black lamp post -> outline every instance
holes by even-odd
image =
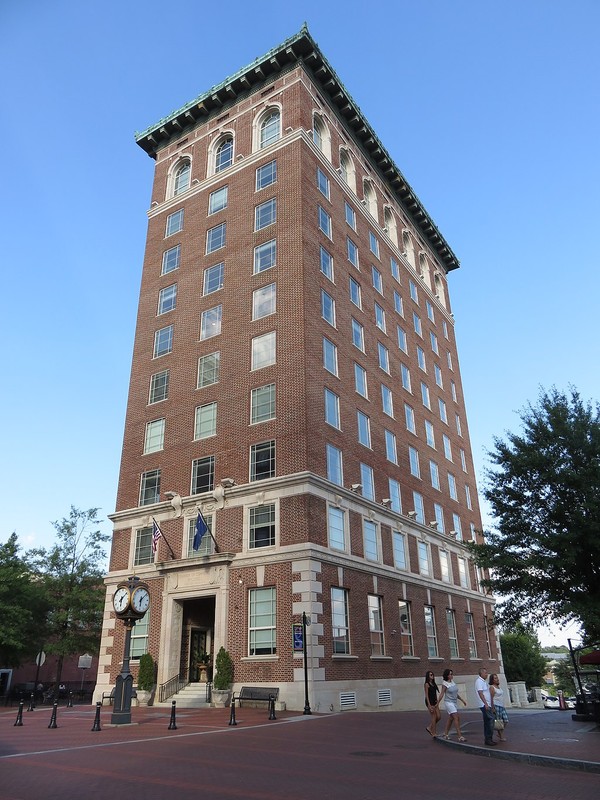
[[[307,650],[307,628],[311,623],[310,617],[309,619],[304,611],[302,617],[303,639],[303,650],[304,672],[305,694],[305,702],[303,714],[306,715],[311,715],[311,711],[308,692],[308,673]]]

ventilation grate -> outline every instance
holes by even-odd
[[[392,698],[390,689],[378,689],[378,706],[391,705],[392,703]]]
[[[341,711],[346,710],[356,709],[356,692],[344,692],[340,694],[340,707]]]

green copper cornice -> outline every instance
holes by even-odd
[[[326,97],[337,115],[407,211],[415,224],[438,255],[447,270],[458,268],[460,263],[414,192],[310,34],[306,22],[299,32],[223,81],[145,130],[135,134],[135,141],[154,159],[158,151],[170,142],[179,138],[198,124],[222,113],[241,98],[257,90],[278,75],[287,72],[301,62]]]

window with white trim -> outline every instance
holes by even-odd
[[[407,570],[406,545],[406,535],[397,530],[392,530],[393,555],[394,559],[394,566],[398,569]]]
[[[200,340],[205,340],[221,334],[222,310],[222,305],[217,306],[203,311],[201,315],[200,336]]]
[[[339,396],[329,389],[325,387],[324,395],[325,421],[329,424],[338,429],[341,427],[340,418],[340,409]]]
[[[251,367],[252,371],[258,370],[276,363],[276,331],[272,331],[252,338],[251,347]]]
[[[379,561],[379,548],[377,530],[376,524],[370,520],[363,519],[363,542],[365,558],[371,561]]]
[[[184,209],[182,208],[167,216],[165,234],[165,238],[183,230],[184,218]]]
[[[274,160],[257,168],[256,173],[256,190],[258,191],[271,185],[277,181],[277,164],[276,160]]]
[[[164,275],[179,268],[181,253],[181,245],[179,244],[167,250],[163,253],[161,272],[161,275]]]
[[[368,610],[371,652],[371,656],[385,656],[383,620],[383,609],[382,598],[377,595],[368,594]]]
[[[257,274],[276,266],[276,240],[274,239],[254,247],[254,260],[253,273]]]
[[[371,441],[370,420],[368,416],[361,411],[357,411],[358,442],[366,447],[371,448]]]
[[[139,505],[141,506],[154,504],[160,501],[161,469],[154,469],[143,472],[141,476],[140,487],[140,494]]]
[[[153,358],[157,358],[171,352],[173,348],[173,334],[174,328],[172,324],[156,331],[154,338]]]
[[[354,363],[355,391],[363,397],[368,399],[367,376],[367,372],[363,367],[356,363]]]
[[[455,610],[447,608],[446,611],[446,619],[448,632],[449,642],[450,658],[456,659],[459,657],[458,640],[456,624],[456,619]]]
[[[152,404],[160,402],[168,398],[169,384],[169,369],[158,372],[152,375],[150,381],[149,397],[148,404]]]
[[[197,407],[195,411],[194,440],[199,440],[211,437],[216,435],[217,413],[217,402],[213,402]]]
[[[275,440],[267,441],[251,445],[250,452],[250,481],[253,482],[268,479],[276,476],[275,464]]]
[[[390,502],[390,509],[397,513],[402,513],[401,491],[399,482],[396,479],[388,478],[388,490]]]
[[[161,315],[175,309],[176,305],[177,291],[177,284],[173,284],[160,290],[158,304],[158,315]]]
[[[205,269],[203,275],[203,295],[205,296],[218,291],[223,288],[224,282],[224,263],[222,262],[218,264]]]
[[[328,539],[329,547],[336,550],[345,551],[346,547],[345,520],[345,512],[338,507],[329,505],[327,518],[328,524]]]
[[[254,230],[257,231],[261,230],[275,223],[277,218],[277,211],[276,198],[272,198],[255,207],[255,225]]]
[[[338,375],[338,363],[337,346],[324,336],[323,338],[323,365],[326,370],[337,377]]]
[[[252,319],[257,320],[276,313],[276,284],[272,283],[268,285],[261,287],[253,291],[252,300]]]
[[[206,255],[224,247],[226,243],[226,223],[224,222],[208,230],[206,236]]]
[[[343,474],[342,451],[331,444],[326,444],[326,453],[327,475],[328,480],[338,485],[343,486]]]
[[[274,546],[276,541],[276,528],[275,505],[273,502],[259,506],[249,508],[249,549],[255,549]]]
[[[214,477],[215,459],[212,455],[192,460],[191,495],[200,494],[214,490]]]
[[[412,630],[411,607],[410,602],[399,600],[398,605],[399,619],[401,639],[402,656],[409,657],[414,657],[414,648]]]
[[[442,581],[447,582],[451,582],[450,569],[450,562],[449,553],[445,550],[440,549],[439,552],[440,569]]]
[[[251,424],[258,424],[275,418],[275,408],[276,404],[275,399],[276,392],[274,382],[251,390],[251,409],[250,420]]]
[[[338,587],[331,587],[331,606],[332,628],[332,649],[334,655],[350,654],[349,628],[349,601],[348,590]]]
[[[220,352],[218,351],[200,357],[198,361],[198,371],[197,388],[202,388],[217,383],[219,379],[220,363]]]
[[[143,453],[147,454],[160,451],[164,449],[165,418],[147,422],[145,430],[144,447]]]
[[[208,207],[208,214],[211,215],[225,209],[228,203],[228,186],[224,186],[210,193]]]
[[[360,466],[360,470],[362,489],[362,496],[371,500],[375,500],[375,496],[374,477],[373,468],[361,462]]]
[[[249,656],[273,655],[277,653],[276,642],[276,624],[277,620],[276,607],[276,589],[272,587],[262,588],[249,589],[249,614],[248,633],[249,639],[248,650]]]
[[[418,555],[419,571],[422,576],[430,577],[432,573],[431,568],[430,551],[429,544],[422,541],[417,542]]]
[[[426,605],[424,608],[424,613],[426,634],[428,653],[429,658],[438,658],[438,653],[437,635],[436,631],[434,609],[432,606]]]
[[[469,656],[472,660],[478,658],[473,614],[469,612],[465,612],[465,622],[467,630],[467,637],[469,649]],[[488,642],[488,648],[489,654],[491,657],[491,649]]]

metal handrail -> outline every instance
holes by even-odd
[[[159,702],[163,702],[180,691],[187,685],[189,684],[189,680],[188,676],[182,676],[178,674],[178,675],[172,677],[164,683],[159,685],[158,690],[159,698]]]

